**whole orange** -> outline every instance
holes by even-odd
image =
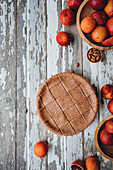
[[[86,33],[88,33],[92,32],[96,25],[96,23],[95,19],[91,18],[93,17],[87,16],[89,17],[85,17],[81,22],[81,30]]]
[[[65,46],[69,45],[69,44],[71,40],[69,33],[68,33],[64,31],[60,32],[59,32],[56,37],[56,40],[58,44],[62,46]]]
[[[102,96],[106,99],[113,99],[113,86],[109,84],[104,85],[101,89],[101,92]]]
[[[62,24],[66,26],[72,25],[75,21],[75,13],[70,9],[65,9],[63,10],[62,10],[59,17]]]
[[[97,26],[94,30],[91,35],[93,40],[98,43],[102,42],[107,36],[108,34],[108,32],[106,28],[102,26]]]
[[[89,170],[99,170],[100,168],[100,164],[97,158],[93,156],[91,156],[87,158],[86,161],[86,169]]]
[[[48,150],[48,144],[47,143],[43,141],[40,141],[36,143],[34,147],[34,152],[37,157],[41,157],[40,158],[45,156],[46,154],[47,156]]]
[[[108,109],[111,114],[113,114],[113,99],[109,101],[108,105]]]
[[[110,35],[113,36],[113,17],[112,17],[107,21],[106,26],[107,30],[108,29]]]
[[[108,2],[104,9],[105,13],[109,16],[107,17],[113,17],[113,0],[108,0]]]

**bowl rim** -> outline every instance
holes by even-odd
[[[96,48],[100,50],[109,50],[113,49],[113,46],[103,47],[105,46],[99,46],[95,44],[94,44],[88,40],[82,31],[80,27],[80,18],[81,12],[83,8],[86,4],[87,2],[88,4],[89,0],[84,0],[80,6],[78,10],[76,19],[77,23],[77,28],[80,35],[83,40],[89,45],[94,48]]]
[[[97,149],[100,153],[101,155],[110,160],[113,161],[113,158],[112,158],[104,153],[101,149],[98,143],[98,134],[101,127],[106,121],[112,118],[113,118],[113,115],[112,115],[110,116],[109,116],[102,120],[98,125],[95,132],[94,139],[95,145]]]

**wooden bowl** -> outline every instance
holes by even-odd
[[[113,49],[113,46],[106,47],[101,44],[102,43],[97,43],[93,41],[91,37],[91,33],[87,34],[83,33],[80,27],[80,22],[81,24],[82,19],[88,16],[92,16],[91,15],[95,10],[92,9],[89,4],[89,0],[84,0],[80,6],[77,13],[77,17],[76,22],[77,20],[77,25],[78,31],[82,39],[88,44],[94,48],[96,48],[100,50],[109,50]]]
[[[87,53],[87,57],[90,62],[95,63],[96,63],[102,60],[102,56],[103,56],[101,51],[99,49],[91,48],[90,48]],[[93,50],[97,50],[100,54],[100,58],[96,61],[90,61],[92,60],[88,58],[88,56],[91,49],[93,52]],[[94,55],[94,54],[93,53],[93,55]]]
[[[113,118],[113,115],[106,117],[105,119],[100,122],[95,132],[95,136],[94,139],[95,141],[95,145],[98,151],[99,151],[101,155],[110,160],[113,161],[113,146],[104,145],[101,141],[99,135],[100,137],[100,133],[102,129],[104,129],[106,121],[112,118]]]

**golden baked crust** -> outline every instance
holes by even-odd
[[[49,130],[58,135],[71,136],[78,133],[82,131],[92,123],[96,115],[98,108],[98,102],[97,97],[93,88],[86,79],[79,75],[74,73],[66,73],[68,72],[64,73],[57,74],[53,76],[49,79],[43,83],[39,89],[36,99],[36,103],[37,111],[38,116],[41,121],[48,129]]]

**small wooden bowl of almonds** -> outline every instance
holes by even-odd
[[[98,49],[94,48],[90,48],[87,53],[87,57],[90,62],[95,63],[99,62],[102,58],[102,52]]]

